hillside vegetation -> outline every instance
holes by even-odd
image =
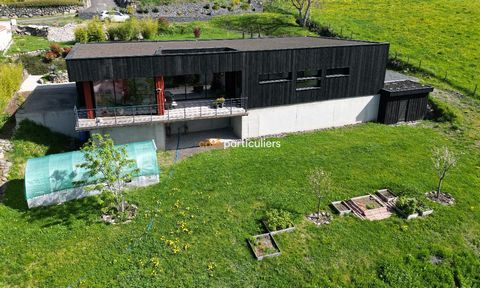
[[[4,113],[3,112],[10,101],[15,91],[17,91],[22,81],[22,66],[18,64],[11,64],[8,63],[4,64],[0,64],[0,113]]]
[[[472,95],[475,85],[480,85],[480,26],[480,1],[422,0],[364,0],[360,1],[350,0],[322,0],[320,6],[313,8],[312,19],[326,26],[330,26],[337,32],[349,37],[353,34],[353,38],[380,41],[386,41],[391,43],[390,54],[392,58],[397,52],[400,59],[415,66],[419,66],[421,60],[421,68],[433,74],[435,79],[429,80],[436,83],[442,81],[446,77],[451,86]],[[290,6],[286,5],[282,8],[294,11]],[[477,97],[480,93],[480,86],[477,92]]]

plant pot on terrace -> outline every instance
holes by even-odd
[[[225,105],[225,98],[223,97],[219,97],[221,98],[217,98],[212,104],[214,108],[223,108]]]

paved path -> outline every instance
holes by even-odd
[[[91,0],[91,6],[88,8],[83,10],[82,13],[95,13],[99,15],[101,11],[106,10],[110,10],[118,7],[115,2],[114,0]]]
[[[21,85],[19,90],[17,91],[20,92],[29,92],[34,91],[37,86],[40,85],[36,82],[43,76],[37,75],[29,75],[24,81]]]

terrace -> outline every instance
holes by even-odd
[[[149,123],[167,123],[180,121],[241,116],[247,115],[247,98],[233,98],[225,99],[225,101],[221,106],[217,106],[215,100],[187,100],[178,102],[178,106],[174,108],[166,109],[163,115],[158,115],[158,104],[131,106],[107,107],[102,107],[91,109],[80,109],[74,108],[75,120],[75,130],[80,131],[100,127],[111,127],[135,125]],[[94,117],[87,117],[90,115]]]

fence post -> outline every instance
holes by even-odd
[[[351,33],[350,39],[353,39],[353,30]]]
[[[407,58],[407,67],[409,65],[410,57],[410,55],[408,55]]]
[[[344,35],[343,34],[343,27],[341,27],[340,32],[340,36]]]
[[[114,120],[116,126],[117,124],[117,117],[116,108],[114,108]]]
[[[422,60],[420,60],[419,65],[419,71],[421,68]]]
[[[474,89],[473,96],[474,98],[476,96],[477,88],[478,88],[478,84],[476,84]]]
[[[444,77],[444,81],[447,80],[448,74],[448,70],[447,70]]]

